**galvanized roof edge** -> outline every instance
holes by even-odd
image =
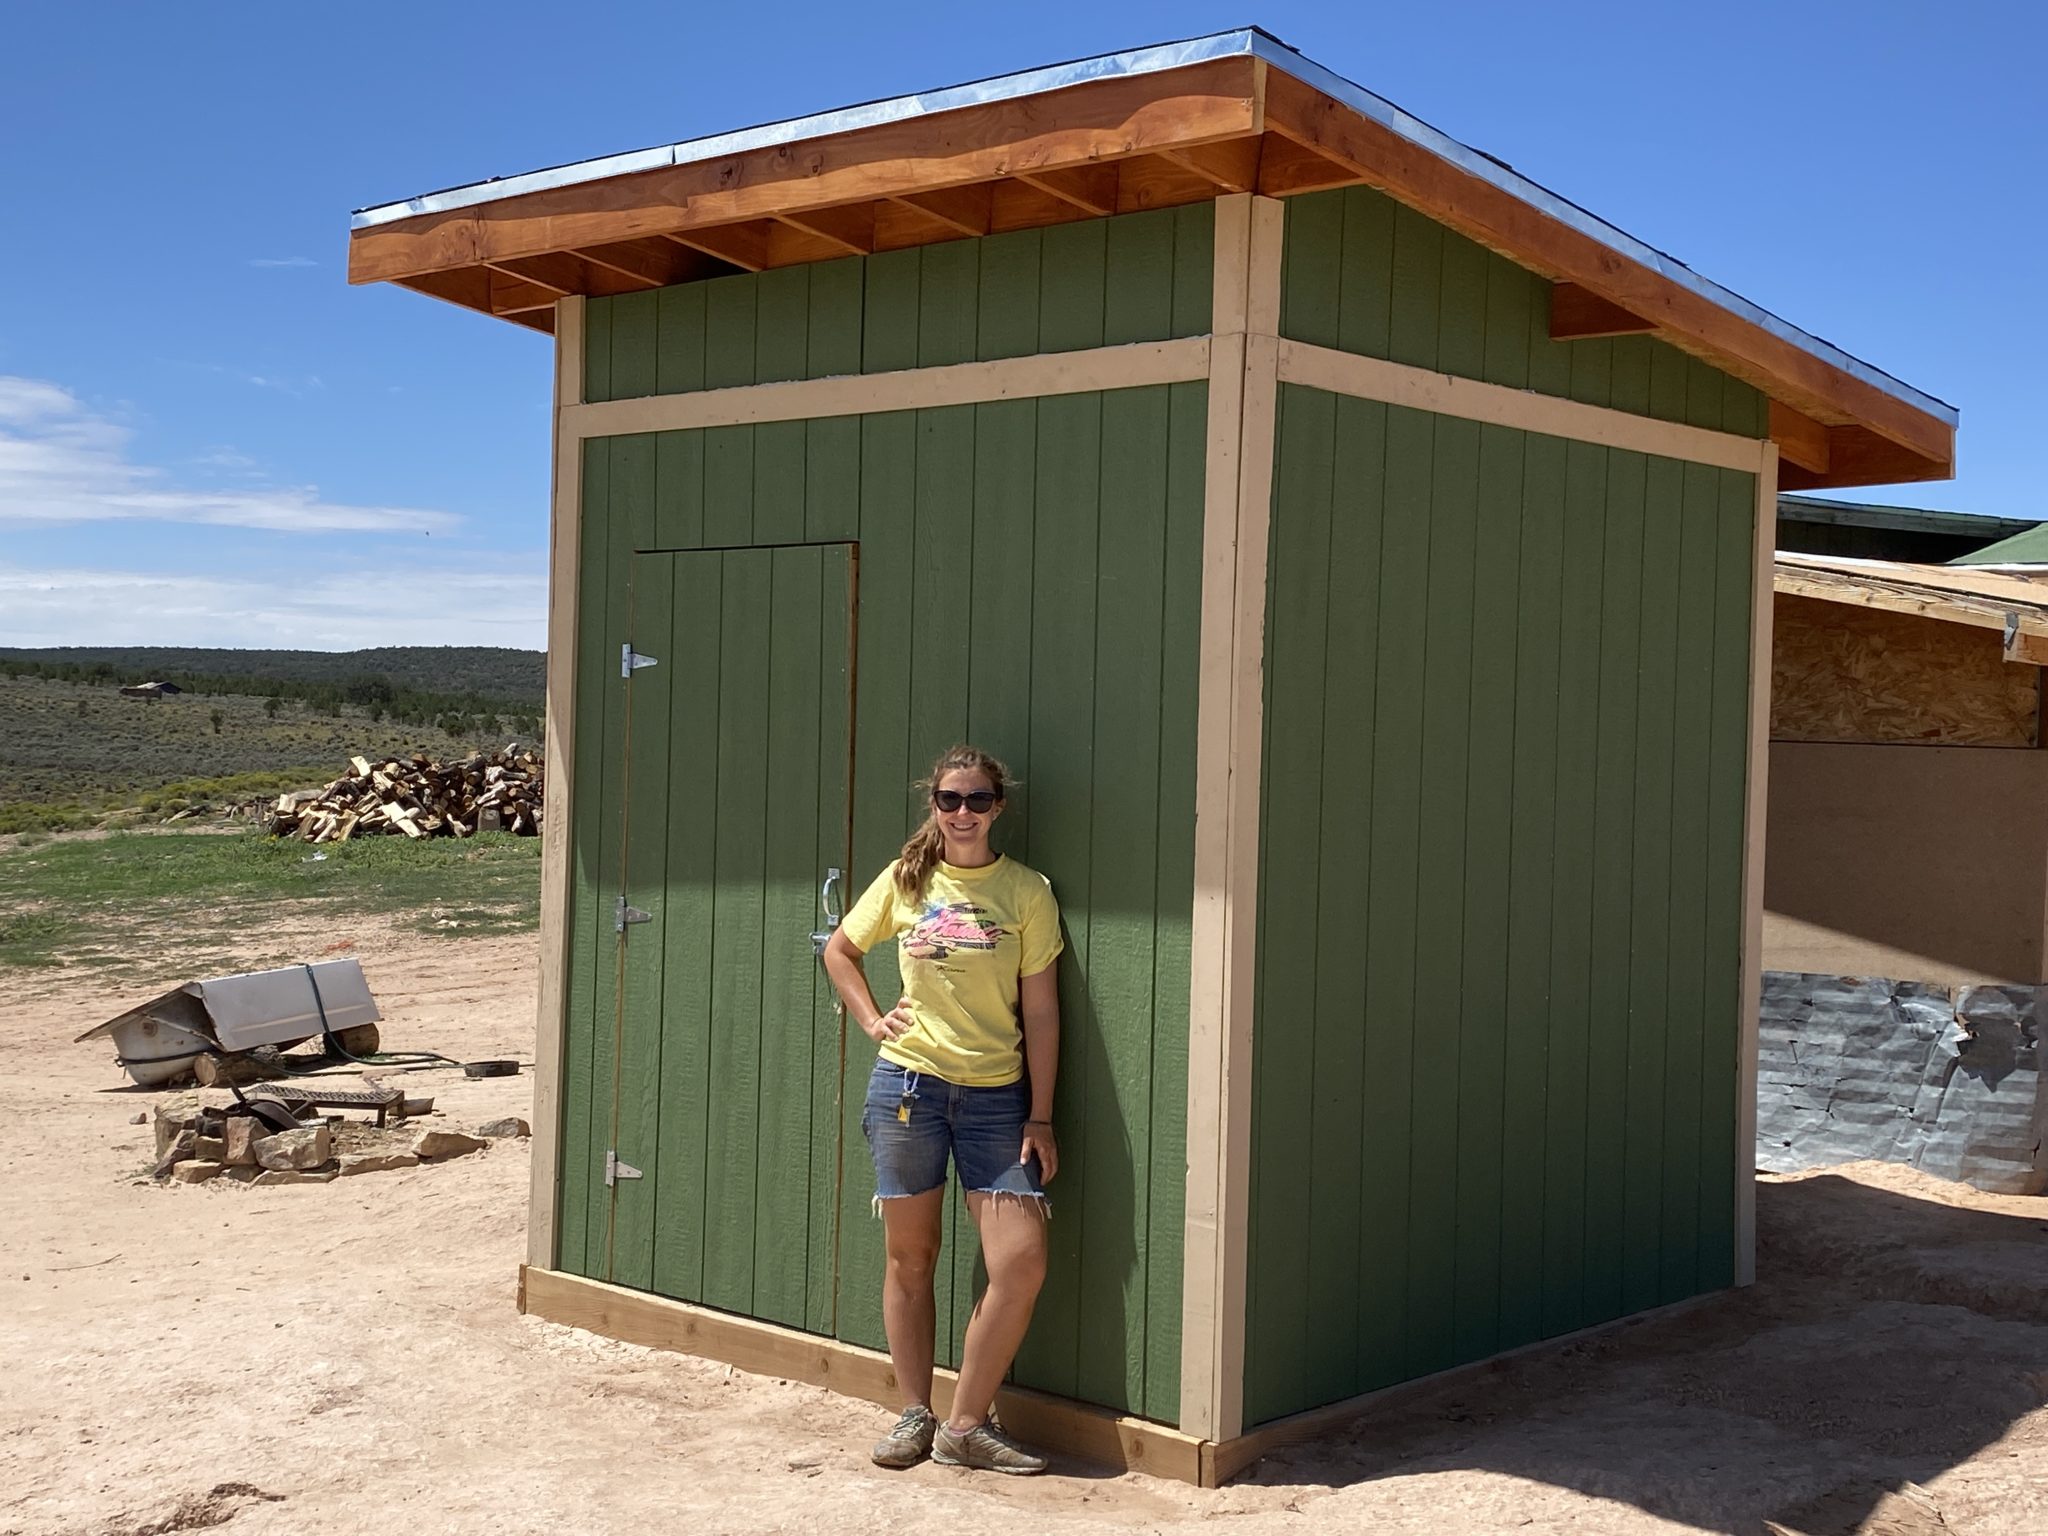
[[[1142,75],[1253,52],[1254,30],[1240,30],[1052,65],[933,91],[886,99],[662,146],[598,158],[431,193],[400,202],[356,210],[350,226],[358,229],[432,213],[453,211],[519,195],[753,150],[1056,90],[1098,79]]]
[[[350,223],[357,230],[426,214],[454,211],[524,194],[634,173],[1045,92],[1101,78],[1142,75],[1246,53],[1276,65],[1391,131],[1557,220],[1851,376],[1954,427],[1960,418],[1956,408],[1782,319],[1558,195],[1252,27],[1014,73],[944,89],[892,98],[664,146],[592,159],[357,210]]]

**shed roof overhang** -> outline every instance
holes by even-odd
[[[1562,338],[1652,333],[1767,393],[1786,490],[1940,479],[1953,475],[1955,410],[1784,321],[1253,29],[1098,58],[436,193],[356,213],[350,241],[350,282],[387,281],[546,332],[558,297],[628,293],[733,271],[758,270],[1254,192],[1274,196],[1367,184],[1553,281],[1552,335]]]

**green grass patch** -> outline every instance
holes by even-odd
[[[0,854],[0,965],[49,965],[105,956],[228,947],[277,919],[281,909],[312,910],[339,923],[356,914],[392,918],[421,932],[457,937],[529,929],[537,924],[540,840],[501,833],[424,841],[382,837],[317,846],[250,833],[134,832],[93,839],[55,839]]]

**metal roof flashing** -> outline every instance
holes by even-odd
[[[1083,59],[656,147],[552,167],[357,210],[350,227],[358,230],[430,214],[456,211],[535,192],[581,184],[1047,92],[1099,79],[1156,73],[1227,57],[1249,55],[1270,64],[1469,174],[1816,358],[1953,428],[1959,422],[1957,409],[1754,304],[1519,173],[1502,161],[1463,143],[1253,27]]]

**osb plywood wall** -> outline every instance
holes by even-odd
[[[2040,711],[2040,667],[2004,662],[1997,631],[1779,593],[1774,603],[1771,737],[1776,740],[2028,747],[2036,745]]]

